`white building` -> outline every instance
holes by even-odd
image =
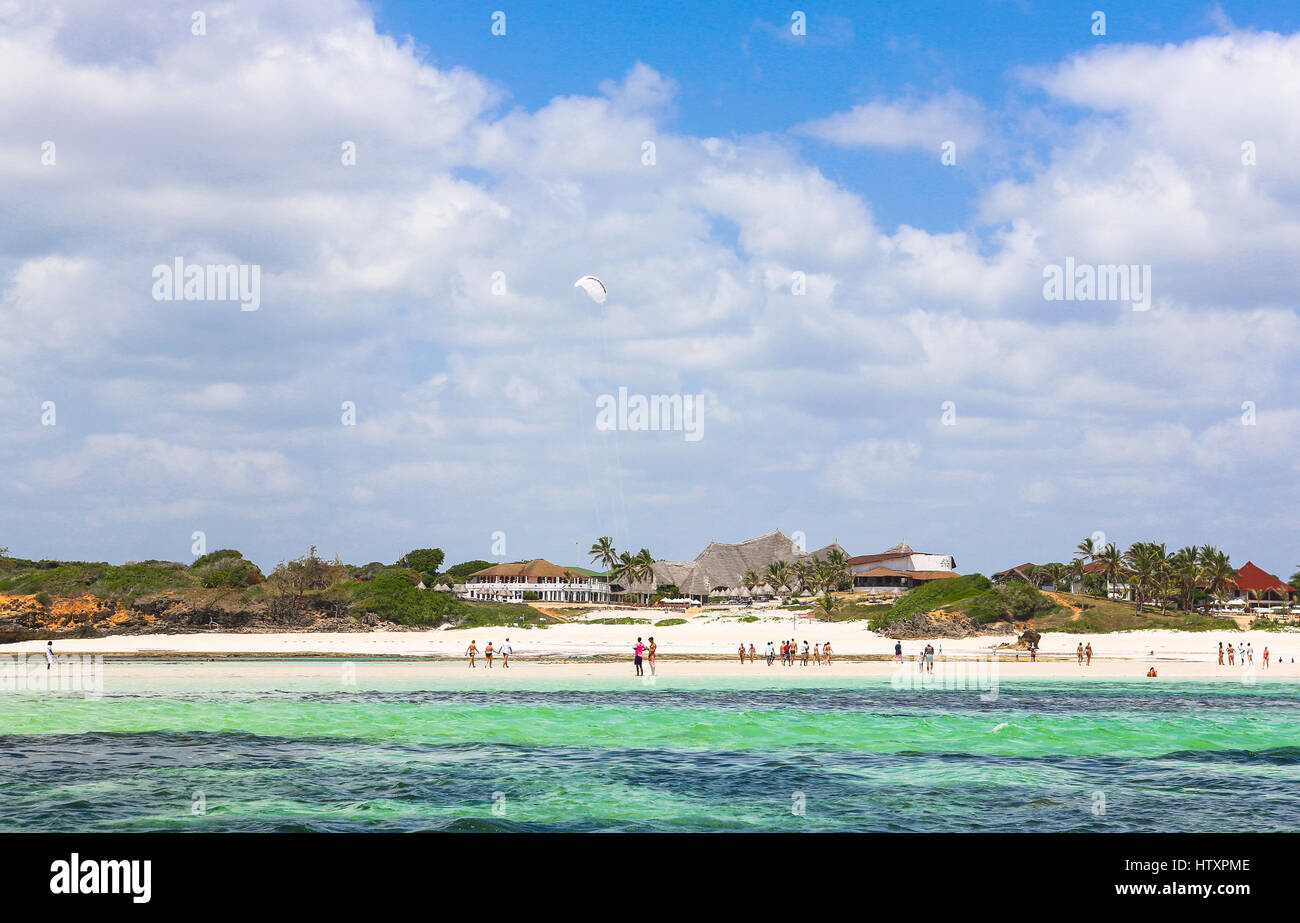
[[[904,541],[880,553],[853,557],[849,561],[855,591],[900,594],[916,586],[933,580],[961,576],[955,570],[955,560],[951,555],[916,552]]]
[[[535,559],[528,562],[496,565],[471,574],[465,584],[455,587],[456,594],[467,599],[523,602],[526,594],[537,594],[537,601],[564,602],[608,602],[610,598],[610,585],[604,576],[582,568],[557,566],[543,559]]]

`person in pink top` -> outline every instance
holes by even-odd
[[[636,676],[644,676],[643,665],[643,654],[646,649],[646,647],[639,636],[637,642],[634,648],[634,661]]]

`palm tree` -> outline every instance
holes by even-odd
[[[655,560],[648,549],[642,548],[633,559],[635,566],[635,576],[640,579],[647,581],[653,581],[654,577],[654,572],[653,567]]]
[[[1185,546],[1173,554],[1170,559],[1170,566],[1173,577],[1179,584],[1181,608],[1190,613],[1192,609],[1192,602],[1197,584],[1201,579],[1201,565],[1198,549],[1194,546]]]
[[[741,582],[751,596],[755,587],[762,584],[763,580],[756,574],[754,570],[750,569],[745,571],[743,576]]]
[[[1076,546],[1076,550],[1082,558],[1086,558],[1088,563],[1098,559],[1105,550],[1090,537],[1082,541]]]
[[[846,581],[851,579],[851,570],[847,554],[838,548],[833,548],[826,556],[825,560],[826,568],[834,584],[834,588],[838,588]]]
[[[1106,582],[1106,596],[1109,597],[1110,587],[1117,582],[1119,574],[1124,570],[1124,559],[1116,544],[1112,542],[1107,544],[1105,548],[1097,555],[1098,560],[1103,561],[1103,572]]]
[[[1208,545],[1201,548],[1202,576],[1209,594],[1221,601],[1225,598],[1230,588],[1234,585],[1239,573],[1231,566],[1229,556],[1218,549]]]
[[[1157,584],[1160,570],[1165,560],[1165,545],[1149,542],[1134,542],[1121,558],[1130,572],[1128,580],[1134,591],[1137,611],[1141,613],[1148,594]]]
[[[1069,565],[1066,565],[1066,574],[1073,580],[1077,579],[1079,583],[1081,593],[1084,589],[1084,579],[1087,573],[1085,567],[1085,563],[1082,558],[1077,557],[1072,559]]]
[[[610,571],[611,582],[617,582],[626,587],[632,582],[637,572],[637,564],[635,560],[626,550],[618,555]]]
[[[766,570],[765,575],[766,581],[771,588],[779,594],[780,588],[789,588],[792,579],[789,565],[783,561],[778,561],[770,564]]]
[[[829,592],[823,595],[819,601],[819,605],[827,620],[830,620],[836,606],[835,601]]]
[[[612,537],[602,536],[594,542],[588,552],[593,563],[599,563],[607,569],[611,568],[618,562],[619,558],[614,546]]]
[[[816,576],[813,566],[807,562],[797,562],[791,567],[792,578],[800,594],[808,592],[811,588],[815,593]]]

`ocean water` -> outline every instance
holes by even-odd
[[[967,691],[897,691],[878,679],[832,685],[771,686],[720,680],[643,685],[608,681],[541,683],[506,690],[405,688],[399,679],[361,690],[300,683],[165,687],[157,691],[109,691],[96,700],[73,693],[0,695],[0,830],[85,831],[1143,831],[1294,831],[1300,828],[1300,684],[1003,682],[993,702]]]

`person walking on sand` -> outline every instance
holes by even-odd
[[[512,648],[508,636],[499,650],[502,657],[502,662],[503,668],[508,668],[509,664],[509,658],[512,652]]]
[[[769,667],[773,665],[775,658],[775,651],[773,642],[769,641],[767,644],[765,656],[766,662]]]
[[[648,649],[648,663],[650,667],[652,677],[656,672],[656,666],[655,668],[657,645],[653,637],[650,635]]]
[[[814,659],[815,665],[821,666],[821,644],[819,643],[813,647]]]
[[[47,640],[47,646],[45,650],[45,655],[47,663],[47,670],[50,670],[55,658],[52,646],[52,640]]]
[[[805,640],[803,643],[802,658],[802,666],[806,667],[809,663],[810,651],[809,643]]]
[[[493,644],[489,640],[484,649],[484,657],[487,669],[492,669],[492,664],[494,652]]]
[[[1078,643],[1076,654],[1077,656],[1077,660],[1079,664],[1083,664],[1084,651],[1082,643]]]
[[[1228,664],[1230,666],[1235,665],[1235,649],[1231,642],[1227,646]]]
[[[1266,646],[1263,651],[1262,658],[1262,664],[1264,669],[1268,669],[1269,665],[1270,657],[1269,648]]]
[[[823,647],[824,664],[828,666],[831,664],[831,646],[830,642],[826,642]]]
[[[638,637],[636,645],[634,647],[634,663],[636,676],[644,676],[643,665],[643,654],[645,650],[645,646],[640,637]]]
[[[476,666],[475,660],[478,653],[475,640],[472,640],[466,651],[469,661],[469,668],[475,668]]]
[[[894,661],[901,664],[903,659],[903,655],[901,641],[896,641],[894,652]]]
[[[1093,655],[1092,647],[1089,642],[1085,650],[1086,665],[1090,666],[1091,659]]]
[[[752,642],[749,646],[749,661],[751,665],[754,663],[756,653],[754,644]]]
[[[739,648],[739,656],[741,665],[743,666],[745,662],[745,645],[742,643]]]
[[[1220,642],[1218,652],[1218,665],[1223,667],[1224,663],[1224,646],[1222,642]]]

